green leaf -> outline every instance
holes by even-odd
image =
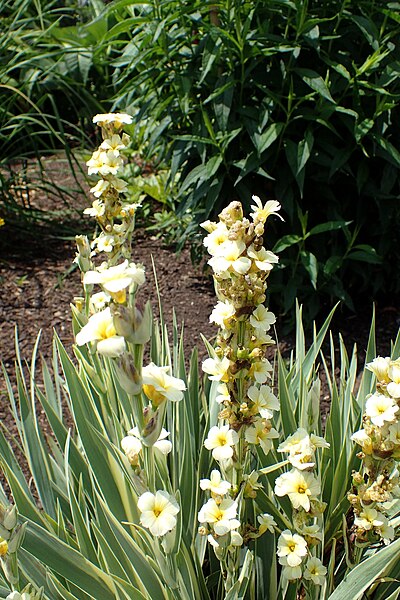
[[[361,244],[353,247],[352,251],[347,255],[348,259],[362,262],[366,262],[372,264],[382,264],[382,258],[377,254],[376,250],[372,246],[365,244]]]
[[[342,229],[352,223],[352,221],[337,220],[335,221],[330,221],[321,224],[314,227],[308,232],[307,237],[318,234],[326,232],[335,230]]]
[[[261,154],[273,144],[279,136],[282,131],[284,127],[284,123],[273,123],[260,135],[254,138],[256,145],[256,149],[259,155]]]
[[[294,70],[308,86],[330,102],[335,103],[335,101],[332,97],[329,89],[326,83],[322,77],[316,72],[312,70],[300,68],[296,68],[292,70]]]
[[[298,243],[304,239],[301,236],[297,235],[287,235],[280,238],[273,248],[273,252],[276,253],[282,252],[285,249]]]
[[[379,135],[375,134],[374,138],[383,150],[389,159],[391,163],[397,167],[400,167],[400,153],[394,145],[385,138]]]
[[[307,130],[304,139],[300,141],[298,145],[297,158],[297,165],[296,176],[302,171],[311,155],[313,145],[314,141],[314,137],[311,130]]]
[[[29,552],[52,570],[94,597],[104,600],[116,600],[115,587],[111,577],[102,571],[88,560],[84,556],[32,521],[28,521],[28,527],[26,531],[24,543],[24,549]]]
[[[317,288],[318,266],[317,259],[314,254],[308,251],[301,251],[300,255],[301,261],[304,267],[308,273],[310,278],[311,283],[315,290]]]
[[[363,594],[377,579],[382,577],[389,572],[398,559],[398,555],[400,550],[400,540],[398,539],[388,546],[378,550],[373,556],[365,560],[351,571],[338,586],[333,593],[329,596],[329,600],[359,600]]]

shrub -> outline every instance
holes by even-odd
[[[400,94],[397,38],[399,34],[397,3],[361,1],[315,2],[276,0],[269,2],[222,2],[211,5],[194,1],[189,5],[168,1],[131,8],[133,16],[125,28],[130,29],[132,38],[114,64],[123,83],[119,99],[137,109],[137,119],[145,118],[156,125],[149,142],[168,138],[172,179],[181,171],[178,214],[184,215],[188,210],[193,217],[184,235],[196,235],[199,221],[215,217],[228,202],[237,198],[248,208],[249,199],[255,192],[265,199],[276,198],[282,203],[286,226],[277,226],[271,237],[283,258],[270,283],[280,310],[287,311],[293,306],[296,295],[305,300],[308,316],[315,315],[320,305],[337,298],[353,309],[353,299],[399,292],[398,255],[399,194],[398,101]]]

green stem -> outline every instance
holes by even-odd
[[[148,488],[150,492],[154,493],[156,492],[155,473],[155,468],[154,453],[153,446],[147,446],[149,447],[143,445],[144,461],[145,470],[147,477],[147,482]]]

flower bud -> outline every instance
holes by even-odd
[[[228,227],[232,226],[234,222],[238,221],[243,219],[243,212],[241,203],[237,201],[233,201],[220,213],[219,217],[221,222],[225,223]]]
[[[8,545],[7,541],[3,539],[3,540],[0,541],[0,556],[5,556],[7,553],[8,549]]]
[[[17,515],[16,506],[14,505],[10,505],[6,510],[4,514],[4,516],[2,520],[2,524],[7,530],[11,531],[16,526],[17,522]]]
[[[131,339],[132,343],[137,344],[144,345],[149,341],[151,336],[152,316],[151,306],[150,301],[147,301],[144,307],[137,305],[134,310],[134,331]]]
[[[137,467],[139,463],[139,454],[142,448],[140,441],[132,435],[128,435],[121,440],[121,446],[132,467]]]
[[[161,409],[154,411],[149,407],[145,408],[144,413],[145,425],[140,434],[142,444],[148,447],[153,446],[158,439],[160,434],[163,417],[165,414],[165,409],[163,410]],[[162,414],[160,421],[160,410]]]
[[[131,341],[134,331],[134,318],[132,310],[120,304],[111,304],[110,308],[113,319],[113,323],[117,334]]]
[[[85,304],[84,302],[84,298],[82,297],[74,297],[74,300],[75,306],[78,312],[83,313]]]
[[[75,237],[78,252],[75,258],[75,261],[78,265],[80,269],[83,273],[91,269],[92,265],[91,257],[91,250],[88,238],[82,235],[79,235]]]
[[[8,543],[8,550],[9,554],[15,553],[22,544],[24,539],[25,534],[25,530],[27,526],[26,522],[21,525],[19,525],[15,528],[11,537]]]
[[[142,380],[137,370],[131,357],[127,354],[124,354],[114,362],[119,382],[122,387],[128,394],[137,395],[141,392],[142,386]]]

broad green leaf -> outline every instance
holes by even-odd
[[[308,232],[307,237],[329,231],[333,231],[335,230],[342,229],[352,223],[352,221],[337,220],[335,221],[329,221],[325,223],[322,223],[314,227]]]
[[[374,264],[378,264],[382,263],[382,258],[377,254],[376,250],[372,246],[365,244],[361,244],[353,247],[351,251],[347,256],[348,259],[353,260]]]
[[[294,245],[303,240],[302,236],[296,235],[286,235],[279,239],[278,241],[273,248],[273,252],[276,253],[282,252],[282,251],[291,246]]]
[[[318,266],[317,259],[313,253],[306,251],[301,251],[300,254],[301,261],[304,267],[308,273],[310,278],[310,281],[315,290],[317,288]]]
[[[269,126],[258,138],[256,147],[258,154],[261,154],[271,146],[276,140],[278,138],[284,127],[284,123],[274,123]]]
[[[378,550],[373,556],[365,560],[351,571],[338,586],[333,593],[329,596],[329,600],[359,600],[363,595],[364,591],[368,589],[377,579],[384,576],[398,560],[398,554],[400,550],[400,540],[398,539],[387,546]]]
[[[53,571],[87,592],[95,598],[101,598],[105,600],[115,600],[115,587],[111,577],[99,569],[88,560],[80,553],[61,541],[55,536],[32,521],[27,520],[28,524],[24,542],[24,546],[25,550],[37,558]]]
[[[335,103],[335,101],[332,97],[329,89],[326,83],[322,77],[316,72],[310,69],[296,68],[294,70],[309,87],[317,92],[324,98],[330,102]]]

